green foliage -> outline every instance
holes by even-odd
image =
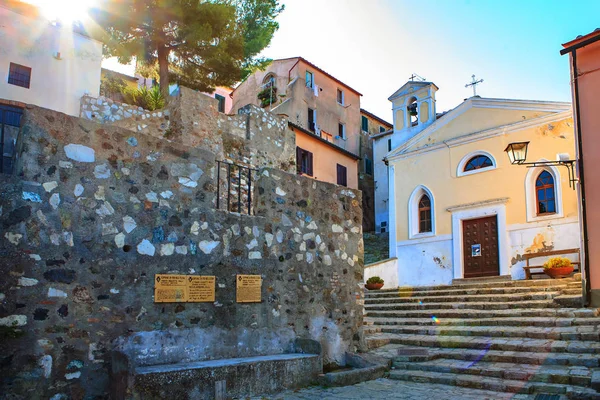
[[[366,283],[369,284],[383,284],[384,282],[384,280],[377,276],[373,276],[368,279]]]
[[[103,38],[106,56],[117,56],[120,62],[127,63],[134,57],[148,65],[158,65],[161,90],[166,95],[170,80],[199,91],[211,91],[217,86],[230,86],[239,81],[256,68],[264,68],[270,61],[256,56],[269,44],[274,33],[279,28],[275,18],[283,9],[276,0],[134,0],[126,1],[98,0],[99,4],[94,15],[95,20],[106,32]]]
[[[100,95],[116,100],[120,97],[122,92],[125,90],[126,86],[125,82],[121,78],[109,76],[101,80],[100,89]]]
[[[269,86],[261,91],[257,94],[257,98],[261,101],[261,106],[264,107],[277,102],[277,89],[275,86],[271,87]]]
[[[152,111],[163,108],[165,105],[165,99],[158,86],[155,86],[150,89],[144,86],[137,89],[126,88],[123,92],[123,95],[125,103],[138,106],[150,111]]]

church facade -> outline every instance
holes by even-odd
[[[445,114],[436,113],[435,94],[438,89],[432,82],[408,82],[390,97],[394,112],[394,132],[386,137],[392,150],[386,154],[389,197],[390,255],[396,258],[399,285],[430,285],[451,283],[453,279],[490,276],[510,275],[514,279],[525,278],[523,255],[530,253],[579,247],[579,231],[576,190],[571,189],[567,168],[549,166],[529,168],[511,164],[505,150],[509,143],[529,141],[527,161],[550,161],[574,156],[574,128],[570,103],[483,98],[473,96]]]

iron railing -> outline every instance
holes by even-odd
[[[216,209],[223,209],[227,211],[253,215],[254,211],[252,201],[253,182],[256,178],[256,173],[258,170],[223,161],[217,161],[217,192]]]

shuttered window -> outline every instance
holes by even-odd
[[[362,131],[367,132],[368,132],[368,121],[367,117],[363,116],[361,118],[361,125]]]
[[[297,147],[296,152],[297,173],[301,175],[301,174],[305,174],[313,177],[313,153],[304,149]]]
[[[338,185],[347,186],[347,169],[346,167],[339,164],[337,164],[337,183]]]

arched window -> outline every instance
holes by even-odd
[[[419,202],[418,214],[419,218],[419,233],[425,233],[432,232],[431,200],[427,194],[423,194],[420,199]]]
[[[494,165],[491,159],[484,155],[478,155],[471,158],[466,164],[463,171],[465,172],[472,171],[479,169],[491,167]]]
[[[543,170],[538,176],[536,180],[535,187],[536,193],[537,215],[556,214],[556,199],[555,192],[554,177],[547,170]]]
[[[413,126],[417,125],[419,120],[418,113],[418,108],[417,99],[416,97],[412,97],[408,100],[407,107],[407,113],[408,113],[411,126]]]
[[[268,74],[265,78],[263,82],[263,86],[266,88],[270,87],[275,85],[275,75],[273,74]]]

